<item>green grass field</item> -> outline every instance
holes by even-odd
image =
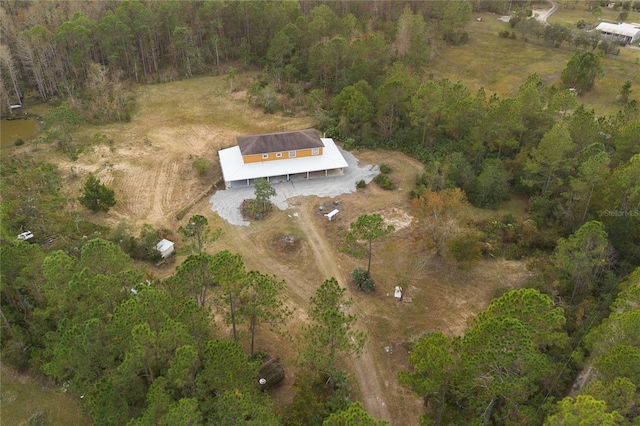
[[[75,426],[90,425],[90,421],[84,418],[76,401],[68,394],[57,392],[50,388],[37,383],[26,375],[20,374],[2,364],[0,379],[0,399],[1,407],[0,424],[5,425],[17,426],[26,425],[71,425]]]
[[[500,38],[498,32],[511,29],[507,23],[498,20],[499,16],[491,13],[474,14],[467,28],[470,36],[469,42],[464,45],[443,48],[431,63],[427,72],[433,73],[435,78],[447,78],[453,81],[462,81],[472,92],[484,87],[488,95],[495,93],[504,97],[515,96],[519,86],[531,74],[538,73],[546,85],[560,84],[560,74],[575,51],[574,47],[564,44],[560,49],[540,43]],[[605,59],[605,75],[597,79],[594,90],[581,96],[581,100],[586,106],[595,110],[598,115],[607,115],[616,113],[622,107],[616,101],[619,90],[627,79],[632,81],[632,99],[640,100],[640,49],[622,48],[618,56],[610,56]],[[590,20],[591,14],[580,1],[574,9],[562,8],[551,17],[550,22],[559,22],[573,25],[580,19]],[[606,17],[617,16],[617,12],[608,9],[602,13]],[[630,13],[629,22],[633,19],[640,20],[639,13]],[[476,21],[477,17],[482,17],[482,22]]]
[[[581,19],[588,23],[597,25],[597,18],[593,15],[592,11],[588,10],[587,6],[585,2],[579,1],[581,2],[559,2],[560,6],[559,10],[548,19],[549,23],[558,23],[570,26],[574,26]],[[621,11],[607,8],[601,8],[601,20],[614,21],[619,21],[619,15]],[[640,13],[636,12],[630,10],[627,18],[624,22],[640,22]]]

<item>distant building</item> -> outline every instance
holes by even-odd
[[[343,169],[349,166],[332,139],[320,137],[314,128],[305,130],[236,137],[239,145],[218,151],[220,159],[223,177],[226,188],[251,185],[256,178],[266,178],[269,182],[288,181],[298,179],[308,179],[312,177],[326,177],[332,175],[343,175]]]
[[[601,33],[604,37],[621,42],[625,44],[632,44],[640,40],[640,24],[632,23],[633,24],[623,23],[618,23],[602,22],[594,29]]]

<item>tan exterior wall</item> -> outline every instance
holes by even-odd
[[[271,161],[303,157],[313,156],[313,148],[306,149],[296,150],[296,154],[294,158],[289,156],[289,151],[283,151],[279,158],[275,152],[266,154],[266,158],[263,157],[263,154],[258,154],[243,156],[244,163],[250,163],[266,161]],[[323,148],[319,146],[317,155],[323,155]]]

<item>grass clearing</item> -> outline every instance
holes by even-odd
[[[91,421],[84,418],[77,402],[71,395],[61,393],[49,387],[38,383],[26,375],[17,372],[7,365],[0,364],[1,423],[5,425],[21,426],[34,424],[57,425],[90,425]]]
[[[559,1],[559,10],[548,19],[549,23],[558,23],[569,26],[573,28],[580,19],[597,26],[598,20],[589,9],[586,2],[581,1],[579,2],[571,2],[567,5]],[[619,16],[622,10],[617,10],[606,7],[600,7],[602,15],[600,19],[605,21],[620,22]],[[629,14],[625,22],[640,22],[640,13],[629,9],[628,14]]]
[[[483,86],[488,95],[495,93],[502,97],[510,97],[516,95],[519,87],[530,74],[537,73],[546,85],[559,85],[561,72],[575,51],[574,47],[564,44],[560,49],[533,41],[525,42],[519,38],[515,39],[505,39],[498,36],[498,32],[506,30],[515,31],[506,23],[498,20],[499,16],[491,13],[474,14],[467,28],[470,38],[468,44],[443,48],[432,61],[427,72],[432,73],[435,78],[447,78],[452,81],[462,81],[473,93]],[[597,115],[615,114],[622,106],[616,102],[617,94],[625,81],[631,80],[634,87],[640,87],[640,49],[622,48],[619,55],[605,58],[605,75],[597,79],[593,91],[582,95],[579,100],[589,108],[593,108]],[[590,12],[583,9],[578,5],[575,10],[561,10],[552,16],[551,23],[555,18],[562,19],[565,13],[569,15],[567,19],[575,23],[577,18],[590,16]],[[640,94],[635,90],[630,98],[640,100]],[[629,21],[637,14],[630,13]]]

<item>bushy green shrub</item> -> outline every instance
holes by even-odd
[[[211,167],[211,163],[206,159],[201,157],[198,157],[193,161],[192,166],[197,173],[197,174],[201,176],[205,174],[209,171]]]
[[[371,277],[368,271],[362,268],[355,268],[352,273],[352,278],[353,282],[357,289],[365,292],[369,293],[374,291],[376,286],[375,282]]]
[[[361,179],[362,180],[357,181],[356,184],[356,188],[360,189],[365,188],[367,184],[366,183],[365,181]]]
[[[378,174],[374,179],[374,180],[381,188],[386,190],[390,190],[394,189],[394,184],[392,180],[386,175],[382,174]]]
[[[389,174],[391,171],[392,170],[391,167],[386,164],[383,163],[379,165],[379,166],[381,173],[385,174]]]
[[[126,253],[134,259],[156,262],[162,259],[161,253],[156,249],[156,245],[169,231],[165,229],[156,229],[151,225],[146,223],[143,225],[138,239],[129,233],[130,230],[126,222],[121,221],[113,231],[110,240],[117,245]]]
[[[466,232],[468,233],[458,235],[450,239],[448,247],[449,254],[458,262],[463,265],[467,265],[476,262],[482,258],[482,251],[480,239],[480,234],[477,232]]]

